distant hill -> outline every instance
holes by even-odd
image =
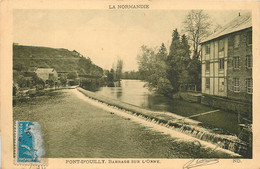
[[[53,68],[58,72],[78,72],[78,74],[84,75],[103,76],[103,69],[96,65],[92,63],[92,61],[88,58],[83,57],[81,54],[76,51],[70,51],[66,49],[61,48],[59,49],[44,47],[30,46],[26,46],[14,44],[13,47],[13,68],[14,72],[24,72],[29,71],[32,67]]]

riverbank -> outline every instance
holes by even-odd
[[[167,112],[157,112],[151,111],[126,103],[116,100],[85,90],[81,88],[76,88],[81,92],[90,98],[94,99],[111,106],[114,106],[136,116],[140,116],[141,118],[145,118],[149,121],[154,121],[152,122],[158,123],[172,129],[192,136],[201,140],[207,141],[216,144],[220,147],[243,155],[244,156],[250,156],[250,149],[248,143],[241,140],[238,137],[231,135],[218,134],[215,130],[211,130],[201,127],[200,122],[187,118],[183,117]]]
[[[26,89],[22,90],[22,89],[17,92],[15,96],[13,96],[13,105],[16,105],[17,103],[26,102],[31,102],[29,101],[36,97],[41,96],[47,95],[53,92],[54,91],[68,89],[74,89],[78,86],[62,86],[58,88],[45,88],[40,90],[36,90],[36,88],[30,89]]]
[[[92,91],[96,93],[110,98],[146,109],[158,112],[169,112],[183,117],[187,117],[194,120],[202,122],[203,127],[209,129],[215,130],[219,133],[225,134],[230,135],[228,134],[240,135],[241,131],[240,124],[238,120],[238,114],[230,112],[221,110],[208,106],[198,103],[177,99],[167,97],[160,95],[148,90],[145,86],[145,82],[138,80],[121,80],[121,86],[117,87],[101,87],[94,91]]]
[[[179,139],[154,130],[133,120],[116,114],[98,107],[91,103],[79,97],[75,93],[76,89],[66,89],[53,91],[46,95],[32,98],[29,102],[19,103],[13,107],[13,120],[38,122],[42,125],[43,141],[46,152],[45,157],[50,158],[233,158],[234,155],[225,153],[221,151],[210,148],[197,146],[192,142]]]

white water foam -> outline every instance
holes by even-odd
[[[218,147],[216,147],[218,146],[213,144],[193,137],[166,127],[146,120],[133,115],[134,114],[128,114],[127,111],[124,111],[119,109],[115,106],[110,106],[105,103],[103,103],[101,102],[90,98],[85,95],[77,90],[78,89],[72,89],[74,90],[69,90],[73,93],[79,98],[82,100],[87,102],[94,106],[96,106],[110,112],[112,112],[122,117],[131,119],[132,120],[144,126],[156,131],[163,132],[164,134],[168,134],[172,137],[175,138],[180,139],[180,141],[192,142],[196,141],[200,142],[203,146],[223,152],[229,154],[233,156],[237,156],[239,157],[240,155],[231,151]]]

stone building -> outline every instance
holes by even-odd
[[[205,39],[201,44],[202,50],[202,94],[206,95],[215,96],[219,96],[223,98],[227,98],[230,100],[234,100],[248,103],[252,102],[253,85],[252,76],[252,31],[252,21],[251,14],[246,14],[240,15],[224,26],[221,29]]]
[[[54,70],[56,69],[50,68],[37,68],[35,71],[35,72],[39,78],[41,78],[46,84],[46,82],[51,80],[55,82],[58,78],[58,73]]]

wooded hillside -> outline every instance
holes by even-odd
[[[64,48],[57,49],[45,47],[30,46],[26,46],[14,44],[13,47],[13,68],[14,72],[24,72],[28,71],[32,68],[35,67],[50,68],[54,68],[58,72],[76,72],[79,74],[84,75],[103,76],[103,69],[96,65],[92,63],[92,61],[88,58],[83,57],[81,54],[76,51],[70,51],[67,49],[62,49]]]

